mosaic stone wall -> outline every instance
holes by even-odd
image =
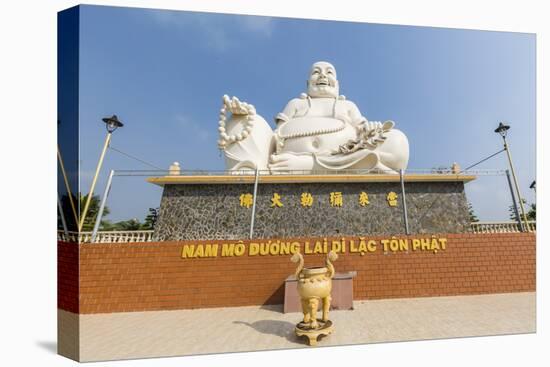
[[[320,236],[400,234],[405,233],[400,182],[392,183],[313,183],[259,184],[253,238]],[[154,241],[212,239],[244,239],[249,237],[252,209],[241,206],[241,194],[253,194],[253,184],[182,184],[165,186],[161,201],[159,218],[155,230]],[[463,182],[409,182],[405,186],[410,233],[460,233],[468,231],[470,222]],[[342,195],[342,207],[331,206],[330,194],[339,191]],[[313,198],[312,206],[304,207],[301,203],[302,193],[310,193]],[[390,206],[386,195],[392,191],[397,193],[397,206]],[[362,191],[368,194],[369,205],[360,206],[359,198]],[[279,194],[282,207],[271,207],[274,193]]]

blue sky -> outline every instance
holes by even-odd
[[[270,123],[287,101],[303,92],[309,69],[313,61],[324,60],[333,63],[337,69],[341,93],[354,102],[369,120],[393,120],[409,139],[411,154],[408,168],[421,169],[450,165],[454,161],[465,167],[501,149],[501,138],[493,132],[499,121],[510,123],[509,140],[523,195],[531,203],[535,194],[527,187],[535,178],[535,35],[529,34],[264,17],[107,7],[83,6],[81,10],[80,37],[80,157],[82,190],[88,191],[105,135],[102,117],[115,113],[126,125],[113,136],[112,146],[164,168],[177,160],[186,169],[224,169],[224,162],[216,147],[218,114],[223,94],[235,95],[248,102]],[[149,207],[159,206],[161,189],[145,182],[145,177],[116,177],[109,199],[110,219],[144,218]],[[466,186],[467,196],[481,220],[504,220],[508,218],[509,191],[504,177],[481,177]],[[96,191],[102,194],[109,169],[147,169],[151,168],[109,150]],[[476,168],[503,169],[507,167],[506,156],[501,154]]]

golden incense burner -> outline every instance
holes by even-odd
[[[297,282],[297,288],[301,301],[303,316],[303,321],[297,324],[295,328],[295,332],[297,336],[308,336],[309,345],[317,345],[317,338],[321,335],[329,335],[333,330],[332,322],[328,318],[331,300],[332,280],[335,273],[334,267],[331,263],[338,258],[336,252],[330,251],[325,262],[327,266],[321,267],[304,268],[304,260],[301,254],[297,253],[292,256],[291,261],[299,264],[295,272]],[[317,313],[320,304],[322,308],[322,317],[318,320]]]

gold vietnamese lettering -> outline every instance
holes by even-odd
[[[184,245],[182,249],[181,258],[194,258],[213,257],[217,257],[218,253],[218,244],[208,244],[204,245],[200,244],[198,245]]]
[[[361,256],[378,251],[378,247],[386,253],[409,253],[409,250],[425,252],[436,254],[447,249],[448,238],[442,238],[432,235],[431,237],[411,238],[401,238],[394,236],[377,240],[366,237],[338,238],[330,239],[326,237],[300,241],[289,241],[282,239],[270,239],[263,242],[246,242],[242,240],[224,243],[187,244],[182,247],[180,255],[183,259],[222,257],[239,257],[244,255],[251,256],[275,256],[295,254],[303,249],[303,254],[325,254],[331,251],[338,253],[359,253]]]
[[[377,242],[374,240],[369,240],[367,243],[367,248],[368,252],[375,252],[377,247]]]
[[[259,251],[259,247],[260,247],[259,243],[251,242],[249,245],[249,256],[254,256],[258,255]]]

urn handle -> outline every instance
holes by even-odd
[[[334,266],[333,266],[332,262],[336,261],[338,258],[338,257],[337,253],[332,250],[328,253],[326,260],[326,267],[328,268],[328,272],[327,274],[329,278],[332,278],[334,276],[335,272]]]
[[[299,276],[304,266],[304,260],[302,255],[300,252],[296,252],[291,258],[291,261],[295,263],[298,263],[298,266],[295,272],[295,275],[296,279],[299,279]]]

